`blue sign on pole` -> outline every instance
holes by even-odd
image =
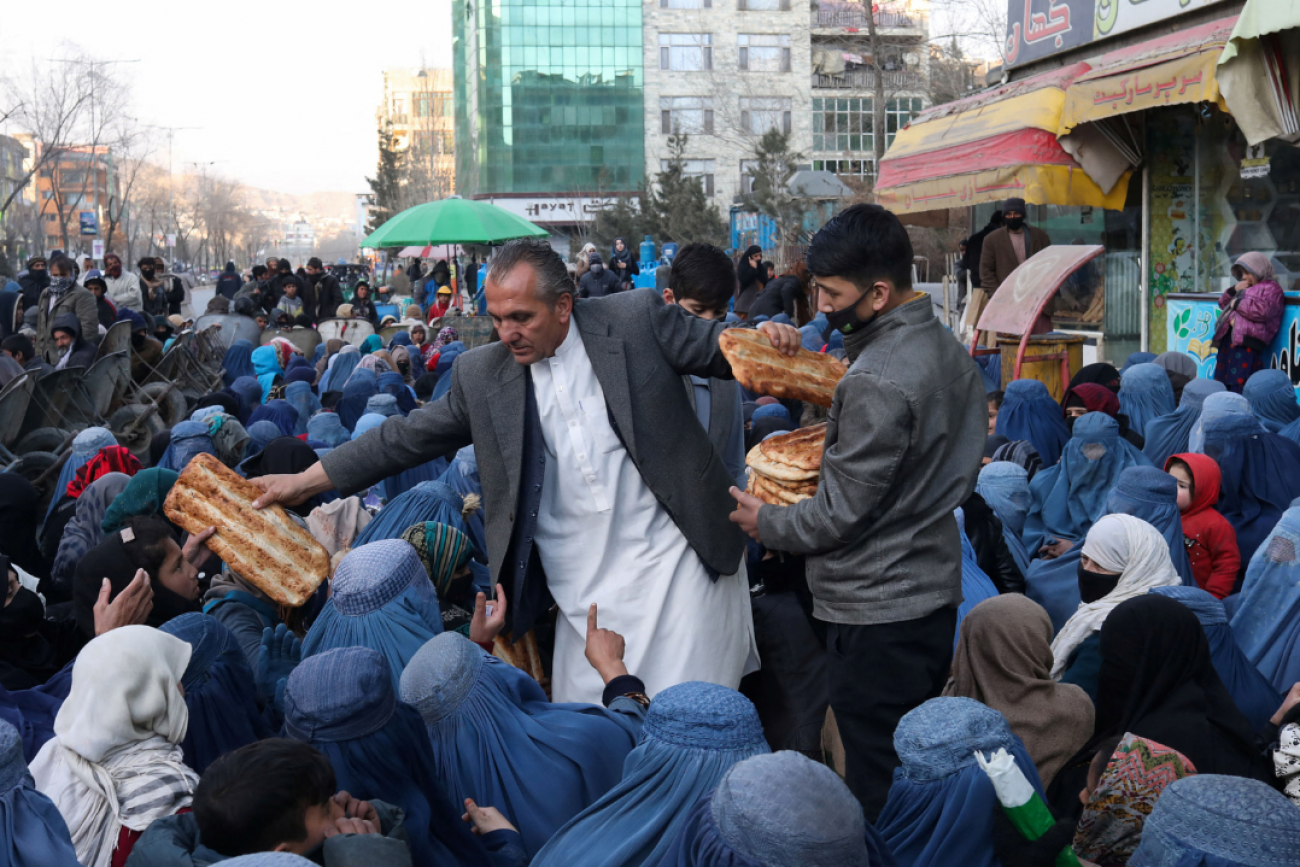
[[[97,216],[94,212],[86,211],[79,212],[80,228],[80,234],[83,236],[93,236],[98,234]]]

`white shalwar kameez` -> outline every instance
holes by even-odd
[[[532,364],[531,372],[547,457],[535,543],[559,612],[552,678],[554,701],[600,703],[603,681],[585,658],[588,605],[597,603],[599,626],[619,632],[626,639],[625,663],[629,672],[642,679],[650,696],[671,685],[699,679],[736,689],[743,675],[757,669],[758,660],[743,557],[732,574],[711,581],[706,568],[643,479],[609,422],[603,393],[576,325],[571,322],[568,335],[553,357]]]

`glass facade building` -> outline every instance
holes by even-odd
[[[642,0],[455,0],[453,7],[458,191],[463,196],[540,193],[567,194],[635,191],[644,175]]]

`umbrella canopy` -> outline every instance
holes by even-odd
[[[412,207],[388,220],[361,243],[361,247],[384,248],[464,243],[471,244],[496,244],[522,237],[547,237],[549,233],[530,222],[490,203],[453,197]]]

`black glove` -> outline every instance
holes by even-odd
[[[994,850],[1003,867],[1053,867],[1056,856],[1061,850],[1070,846],[1074,838],[1076,823],[1069,819],[1061,819],[1041,837],[1033,841],[1027,840],[1014,826],[1000,805],[994,805]]]

